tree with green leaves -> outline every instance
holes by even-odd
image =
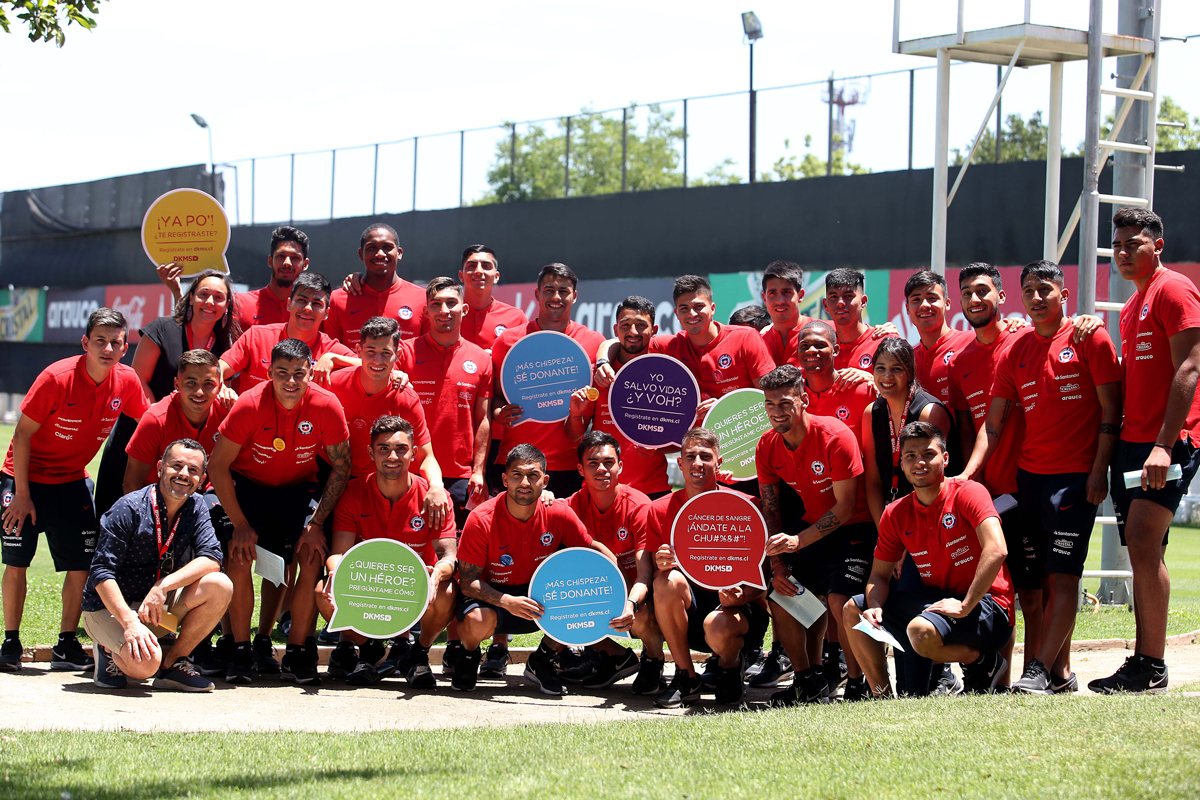
[[[835,134],[834,140],[835,148],[832,155],[832,170],[827,169],[828,161],[817,156],[812,150],[812,135],[806,134],[804,140],[805,155],[799,161],[795,154],[781,156],[773,165],[771,170],[760,174],[760,180],[764,182],[795,180],[816,177],[823,177],[828,174],[837,175],[853,175],[869,173],[871,171],[860,164],[851,163],[846,160],[845,148],[835,146],[841,143],[841,138]],[[790,149],[790,139],[784,139],[785,151]]]
[[[0,27],[6,33],[11,33],[10,13],[27,26],[29,39],[34,42],[43,41],[53,41],[60,48],[65,44],[65,27],[74,23],[89,31],[97,25],[95,19],[86,15],[98,13],[100,0],[0,0]]]
[[[1000,161],[1005,162],[1037,160],[1045,160],[1047,156],[1047,144],[1048,130],[1042,118],[1041,110],[1034,112],[1027,121],[1019,114],[1010,114],[1006,116],[1002,132]],[[996,146],[994,132],[988,127],[980,137],[979,146],[976,148],[972,163],[994,163]],[[970,149],[969,145],[965,150],[953,149],[952,165],[959,166],[963,164]]]

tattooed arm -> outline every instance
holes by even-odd
[[[983,428],[976,437],[975,445],[969,461],[959,476],[971,480],[981,480],[987,462],[997,445],[1008,420],[1016,407],[1016,401],[997,397],[993,397]]]
[[[528,597],[520,597],[501,593],[489,583],[481,578],[482,566],[459,561],[460,587],[463,593],[469,597],[480,600],[492,606],[504,609],[521,618],[535,620],[539,618],[544,610],[540,604]]]
[[[323,527],[326,519],[332,512],[342,494],[350,475],[350,447],[348,439],[325,448],[332,467],[332,472],[326,483],[320,502],[295,547],[296,557],[302,562],[320,563],[326,558],[329,549]]]
[[[857,497],[857,478],[832,482],[834,505],[819,518],[817,522],[807,527],[795,536],[780,533],[769,538],[766,551],[769,556],[777,556],[786,553],[793,553],[823,538],[836,530],[853,515]]]

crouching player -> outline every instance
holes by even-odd
[[[968,692],[992,692],[1009,666],[1000,653],[1012,634],[1014,593],[1004,560],[1007,554],[1002,528],[988,491],[982,484],[958,478],[945,479],[946,443],[940,429],[928,423],[916,422],[906,425],[900,433],[901,465],[915,491],[890,505],[882,515],[875,557],[865,593],[851,598],[844,606],[843,627],[875,697],[891,696],[883,645],[856,628],[860,614],[875,628],[886,630],[899,641],[910,643],[916,653],[937,663],[960,662]],[[907,550],[913,557],[925,590],[889,593],[891,575]],[[914,676],[907,667],[902,693],[923,694],[928,690],[929,670]]]
[[[370,455],[374,463],[374,471],[350,481],[334,512],[331,553],[325,563],[331,577],[345,552],[354,544],[368,539],[389,538],[406,544],[424,558],[431,585],[430,603],[420,621],[420,634],[403,663],[385,662],[388,666],[378,670],[376,665],[384,655],[384,643],[346,630],[329,660],[328,675],[345,678],[349,684],[370,685],[400,668],[412,688],[435,689],[437,681],[429,667],[428,650],[452,618],[458,591],[453,578],[457,553],[455,524],[452,515],[443,515],[440,528],[428,522],[425,501],[430,489],[426,479],[409,471],[414,453],[414,432],[411,423],[397,416],[380,416],[370,428]],[[317,607],[326,619],[333,618],[332,579],[316,584]]]

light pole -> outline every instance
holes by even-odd
[[[745,36],[749,44],[749,178],[750,184],[756,182],[756,93],[754,89],[753,68],[753,55],[755,41],[763,37],[763,32],[761,23],[753,11],[742,12],[742,22]]]
[[[206,130],[208,135],[209,155],[209,160],[212,196],[216,199],[216,185],[215,166],[213,160],[212,137],[212,129],[203,117],[197,114],[194,113],[190,114],[193,121],[200,127]]]

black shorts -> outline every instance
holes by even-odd
[[[257,535],[257,545],[283,558],[285,564],[293,563],[296,543],[303,532],[307,520],[311,513],[311,502],[317,492],[317,483],[308,482],[286,487],[276,487],[261,485],[238,473],[232,472],[237,500],[246,519]]]
[[[932,604],[948,597],[962,599],[963,595],[925,587],[921,592],[891,592],[883,607],[883,626],[903,645],[908,645],[907,625],[918,616],[927,620],[935,627],[945,645],[964,645],[985,652],[999,651],[1009,642],[1013,629],[1006,612],[988,592],[967,617],[957,619],[925,610]],[[866,608],[865,595],[859,594],[852,598],[861,610]]]
[[[497,624],[492,635],[506,635],[535,633],[540,630],[536,621],[519,617],[504,609],[481,600],[469,597],[461,591],[457,594],[455,614],[460,624],[465,618],[466,614],[475,609],[490,609],[497,615]],[[507,586],[498,584],[491,584],[496,591],[516,597],[527,597],[529,590],[528,584]]]
[[[1039,581],[1050,574],[1082,575],[1098,507],[1087,501],[1087,473],[1038,474],[1017,469],[1019,524],[1029,543],[1026,562],[1027,578]]]
[[[672,492],[670,489],[659,492],[647,493],[647,497],[652,501],[656,500],[664,496],[671,494]]]
[[[1125,524],[1132,501],[1136,499],[1150,500],[1174,513],[1196,474],[1200,461],[1200,450],[1188,441],[1177,441],[1172,449],[1172,463],[1181,464],[1183,473],[1179,481],[1168,481],[1164,489],[1152,490],[1143,490],[1140,485],[1128,490],[1124,484],[1123,473],[1133,471],[1140,472],[1154,447],[1153,443],[1134,443],[1119,441],[1112,461],[1111,480],[1111,492],[1121,544],[1126,545]],[[1167,546],[1169,529],[1163,533],[1162,545]]]
[[[469,498],[469,478],[452,478],[444,480],[444,486],[451,500],[454,511],[455,524],[457,532],[461,535],[462,530],[469,512],[465,507]]]
[[[689,581],[691,592],[691,602],[687,611],[688,623],[688,644],[693,651],[711,653],[712,649],[705,637],[704,622],[710,613],[722,607],[718,592],[694,585]],[[743,613],[748,618],[749,630],[743,637],[743,650],[753,649],[761,644],[766,633],[769,622],[769,611],[757,600],[729,610]]]
[[[89,477],[65,483],[51,484],[30,482],[30,494],[38,521],[33,524],[27,516],[17,536],[0,533],[0,546],[3,564],[20,568],[28,568],[36,554],[38,535],[44,531],[56,572],[90,570],[99,529],[93,498],[93,483]],[[15,481],[9,474],[0,473],[0,507],[7,508],[12,501],[15,491]]]
[[[494,437],[490,443],[486,463],[485,479],[488,485],[490,495],[502,493],[505,489],[502,477],[504,470],[504,463],[496,463],[499,456],[500,440]]]
[[[226,556],[228,556],[228,544],[232,537],[233,526],[220,504],[215,490],[210,489],[201,495],[208,509],[214,532]]]
[[[814,543],[783,557],[794,578],[808,590],[820,596],[835,594],[849,597],[864,591],[872,563],[878,534],[873,522],[863,522],[843,526]],[[801,523],[801,527],[807,527],[807,523]]]
[[[1041,590],[1040,578],[1032,574],[1029,569],[1029,562],[1033,557],[1033,547],[1020,519],[1020,507],[1013,507],[1001,514],[1000,519],[1007,550],[1006,564],[1015,588],[1025,590]]]

